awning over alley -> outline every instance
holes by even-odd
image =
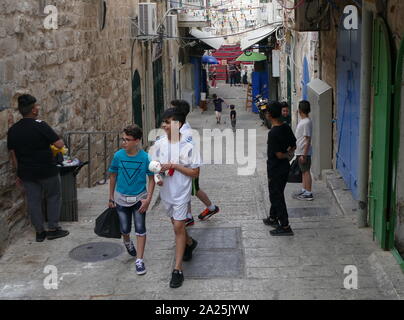
[[[210,34],[211,33],[204,32],[195,28],[192,28],[189,33],[194,37],[200,40],[214,49],[218,50],[224,43],[225,42],[224,38],[220,37],[216,37]]]
[[[278,24],[277,24],[265,27],[246,33],[245,37],[241,40],[241,50],[243,51],[249,48],[260,41],[274,33],[280,25]]]

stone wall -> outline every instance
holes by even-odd
[[[100,1],[86,0],[59,0],[49,1],[27,0],[23,1],[7,0],[0,0],[0,190],[0,254],[16,232],[27,223],[22,191],[15,187],[13,174],[11,174],[6,145],[6,135],[8,128],[21,118],[16,111],[16,99],[19,93],[30,93],[37,98],[41,106],[40,118],[46,121],[62,135],[70,131],[121,131],[124,126],[132,122],[130,56],[131,42],[129,38],[130,26],[128,17],[133,15],[135,2],[130,0],[107,0],[106,27],[100,31]],[[91,136],[93,152],[90,156],[93,168],[97,168],[91,178],[91,185],[103,178],[103,146],[95,136]],[[46,30],[42,24],[46,16],[41,13],[40,3],[55,4],[59,12],[58,30]],[[86,138],[80,137],[78,142],[70,146],[73,152],[77,154],[81,160],[86,160]],[[79,178],[79,182],[87,184],[85,169]],[[107,149],[111,153],[116,150],[116,142],[111,142]]]

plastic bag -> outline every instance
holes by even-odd
[[[288,179],[288,183],[302,183],[302,173],[299,166],[298,159],[299,158],[295,158],[292,163],[290,169]]]
[[[96,219],[94,231],[98,236],[108,238],[114,238],[118,239],[121,238],[121,234],[119,217],[116,208],[108,208]]]

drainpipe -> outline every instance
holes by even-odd
[[[360,123],[359,142],[359,176],[358,180],[359,200],[359,212],[357,220],[358,228],[362,228],[367,227],[368,223],[367,219],[368,209],[368,193],[369,171],[370,127],[370,115],[371,93],[372,58],[372,41],[373,19],[373,12],[368,9],[364,3],[362,11],[362,32],[361,77]]]

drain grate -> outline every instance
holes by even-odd
[[[183,268],[186,278],[202,279],[213,278],[239,278],[244,277],[244,257],[241,246],[241,228],[194,228],[188,231],[190,235],[198,241],[198,245],[193,253],[193,257],[191,261],[183,263]]]
[[[114,243],[104,242],[93,242],[95,243],[90,243],[79,246],[70,251],[69,256],[73,259],[82,262],[97,262],[112,259],[120,255],[124,251],[122,245]]]
[[[330,216],[331,214],[331,208],[327,207],[314,207],[310,208],[288,208],[288,213],[289,217],[294,218],[311,217]]]

